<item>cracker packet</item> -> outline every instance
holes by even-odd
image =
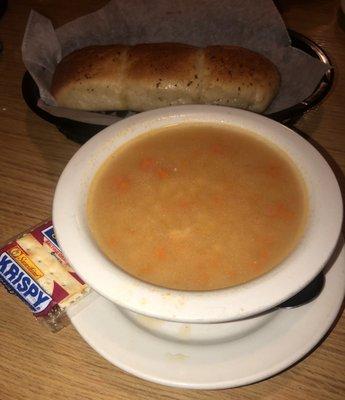
[[[70,323],[66,312],[88,294],[91,290],[85,283],[74,271],[66,260],[56,240],[52,221],[47,221],[23,233],[0,248],[0,282],[10,293],[14,294],[26,304],[37,319],[42,322],[53,332],[57,332]]]

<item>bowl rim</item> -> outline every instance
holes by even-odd
[[[310,282],[322,269],[335,248],[341,230],[343,206],[339,186],[333,172],[322,156],[312,145],[289,128],[264,116],[238,109],[218,106],[189,105],[169,107],[144,112],[125,119],[106,128],[96,135],[79,149],[69,162],[61,175],[56,188],[53,204],[53,223],[57,239],[67,260],[85,282],[100,294],[116,304],[135,312],[156,318],[179,322],[202,323],[214,323],[241,319],[267,311],[295,294]],[[93,241],[87,227],[85,208],[88,186],[95,172],[106,158],[119,146],[137,135],[158,127],[185,122],[212,123],[233,125],[250,130],[274,143],[287,152],[295,162],[306,182],[309,195],[310,214],[305,233],[295,250],[277,267],[262,276],[244,284],[229,288],[202,292],[179,291],[155,286],[136,279],[113,265],[100,251]]]

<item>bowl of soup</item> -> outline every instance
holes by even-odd
[[[145,112],[123,120],[105,129],[80,148],[63,171],[56,189],[53,207],[53,221],[58,241],[67,259],[82,278],[100,294],[131,313],[168,321],[198,323],[212,323],[238,320],[257,315],[273,308],[305,287],[323,269],[337,242],[342,224],[342,200],[335,176],[323,157],[305,140],[287,127],[255,113],[220,106],[177,106]]]

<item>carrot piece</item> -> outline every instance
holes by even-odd
[[[191,209],[192,205],[192,202],[185,199],[181,200],[180,200],[177,205],[179,206],[177,207],[184,210],[188,210]]]
[[[214,205],[218,207],[224,207],[226,203],[225,198],[224,196],[218,194],[214,194],[216,195],[211,196],[211,200],[213,204]]]
[[[282,202],[276,202],[268,206],[266,210],[266,214],[268,217],[280,219],[287,221],[291,221],[295,216],[295,214],[287,205]]]
[[[163,246],[159,246],[154,249],[154,256],[158,259],[162,261],[166,259],[167,258],[167,254],[166,250]]]
[[[269,252],[267,248],[262,248],[261,250],[260,248],[259,255],[259,259],[261,263],[266,263],[268,260],[269,256]]]
[[[218,143],[214,143],[216,144],[212,144],[210,148],[211,152],[218,155],[225,155],[225,151],[223,147]]]
[[[115,177],[113,181],[115,189],[120,193],[126,193],[129,189],[130,185],[130,181],[128,177],[124,176],[117,176],[119,177]]]
[[[156,169],[155,174],[159,177],[157,178],[164,179],[168,178],[170,174],[169,173],[167,169],[161,167]]]
[[[116,246],[118,243],[118,239],[113,237],[110,237],[108,240],[108,246],[112,248],[116,247]]]
[[[276,241],[276,240],[273,235],[269,234],[265,234],[259,238],[260,243],[267,247],[271,247]]]
[[[210,280],[210,276],[208,272],[199,270],[199,274],[197,278],[199,282],[200,285],[203,286],[208,284]]]
[[[281,175],[281,167],[277,166],[279,165],[271,164],[267,165],[269,166],[264,167],[263,172],[268,176],[275,179],[280,177]]]
[[[144,171],[145,172],[151,172],[154,170],[156,163],[155,159],[154,159],[151,157],[147,157],[145,158],[144,158],[140,161],[139,166],[140,170]]]

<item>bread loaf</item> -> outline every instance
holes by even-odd
[[[213,104],[237,107],[257,112],[263,112],[271,102],[278,91],[280,79],[277,69],[266,57],[249,50],[234,46],[212,46],[201,48],[175,43],[159,43],[155,44],[141,44],[133,46],[116,45],[106,46],[94,46],[75,51],[63,59],[57,66],[53,79],[51,91],[59,106],[83,110],[99,111],[120,110],[142,111],[171,105],[194,104]]]

